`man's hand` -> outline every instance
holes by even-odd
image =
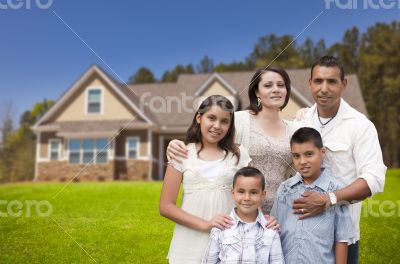
[[[299,218],[300,220],[313,216],[320,214],[325,211],[325,210],[330,204],[330,200],[328,195],[316,192],[307,192],[303,193],[301,198],[294,200],[293,205],[294,213],[297,214],[301,214]]]
[[[181,158],[187,158],[187,151],[188,153],[186,146],[182,141],[175,139],[171,141],[170,141],[167,148],[166,154],[168,161],[173,160],[175,160],[179,162],[181,161]]]

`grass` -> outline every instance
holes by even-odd
[[[0,210],[3,214],[7,212],[7,205],[3,201],[21,200],[23,216],[18,217],[6,216],[0,217],[0,263],[167,263],[165,259],[173,230],[173,223],[158,215],[158,201],[162,183],[156,182],[147,183],[141,182],[112,182],[110,183],[80,183],[68,185],[57,197],[53,198],[64,185],[52,183],[37,183],[9,184],[0,186]],[[400,254],[397,247],[400,237],[400,197],[400,170],[390,170],[387,175],[385,192],[374,197],[374,201],[391,201],[396,203],[395,214],[390,217],[374,217],[373,213],[367,215],[364,209],[361,224],[361,238],[360,263],[398,263],[400,259]],[[25,200],[47,200],[51,203],[53,210],[49,217],[40,217],[32,207],[32,217],[26,217],[27,206]],[[375,204],[371,207],[377,211],[382,204]],[[365,201],[363,205],[366,209],[371,201]],[[386,204],[385,207],[387,212],[390,205]],[[18,209],[16,204],[12,210]],[[41,207],[43,211],[47,207]]]

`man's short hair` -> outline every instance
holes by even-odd
[[[245,177],[252,177],[259,178],[261,184],[262,190],[265,190],[265,178],[263,174],[257,169],[253,167],[248,166],[240,169],[235,173],[233,180],[233,187],[234,187],[238,177],[242,176]]]
[[[316,129],[309,127],[305,127],[298,129],[292,136],[290,142],[290,146],[292,146],[294,142],[295,143],[302,144],[302,143],[313,142],[315,146],[319,149],[323,148],[323,144],[322,139],[320,134]]]
[[[311,78],[309,79],[312,79],[313,70],[316,66],[333,67],[338,67],[340,70],[340,78],[343,82],[345,76],[344,73],[344,69],[341,63],[336,57],[332,56],[324,56],[320,58],[312,65],[311,70]]]

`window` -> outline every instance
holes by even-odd
[[[139,146],[139,138],[135,137],[132,137],[127,139],[127,153],[128,159],[136,159],[138,158]]]
[[[59,160],[60,156],[60,140],[58,139],[52,139],[49,141],[50,145],[50,160]]]
[[[69,162],[75,164],[81,163],[80,162],[80,153],[81,143],[79,139],[72,139],[70,140],[69,141]]]
[[[106,139],[97,139],[96,142],[96,148],[97,152],[96,157],[96,163],[106,163],[107,161],[107,147],[108,143]]]
[[[93,163],[94,151],[95,151],[94,146],[94,140],[92,139],[87,139],[83,140],[83,162],[84,164]]]
[[[108,151],[107,146],[108,142],[106,138],[100,138],[96,139],[71,139],[69,142],[69,163],[79,164],[84,163],[82,164],[97,163],[106,163],[108,159],[107,151]]]
[[[87,104],[88,102],[87,109],[87,113],[92,114],[97,114],[101,113],[101,89],[89,89],[87,99],[88,97]]]

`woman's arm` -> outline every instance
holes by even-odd
[[[335,242],[335,254],[336,264],[345,264],[347,263],[347,259],[348,247],[347,242]]]
[[[182,180],[182,173],[178,171],[169,165],[167,168],[161,193],[160,200],[159,210],[161,215],[179,224],[196,230],[209,232],[213,226],[222,229],[231,226],[231,220],[229,216],[223,215],[218,215],[210,220],[206,220],[196,216],[192,215],[177,207],[176,202],[178,197],[180,185]]]

